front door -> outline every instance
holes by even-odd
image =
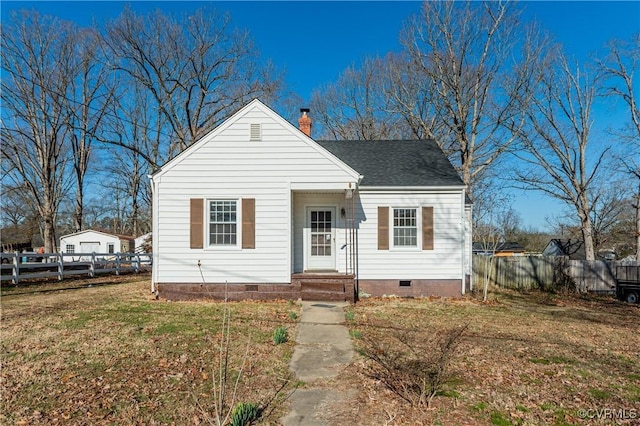
[[[308,236],[306,245],[307,259],[307,270],[336,270],[335,253],[335,208],[329,207],[311,207],[307,209],[307,224]]]

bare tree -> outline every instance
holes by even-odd
[[[157,12],[144,16],[139,16],[127,9],[122,15],[108,26],[105,40],[114,69],[128,76],[143,86],[154,100],[154,107],[163,115],[167,126],[163,131],[168,136],[165,142],[169,144],[166,160],[174,156],[208,132],[224,119],[255,97],[269,98],[275,95],[280,86],[280,79],[274,76],[272,66],[260,66],[258,54],[246,32],[232,31],[229,27],[229,17],[202,10],[181,20],[177,20]],[[110,141],[115,144],[124,141]]]
[[[402,128],[399,122],[399,117],[390,114],[387,100],[383,88],[386,84],[386,78],[389,64],[383,58],[365,59],[360,69],[353,66],[347,68],[339,77],[337,82],[329,84],[313,93],[311,103],[315,121],[322,130],[322,137],[340,140],[372,140],[397,139],[402,137]]]
[[[13,14],[8,24],[2,26],[2,47],[1,52],[3,76],[2,83],[2,137],[3,143],[2,156],[3,178],[28,191],[42,221],[45,251],[52,252],[56,249],[55,223],[60,202],[69,188],[68,170],[69,160],[68,132],[69,112],[65,105],[74,77],[74,46],[77,41],[75,29],[68,23],[48,17],[42,17],[34,12],[23,12],[18,14]]]
[[[82,230],[84,226],[84,219],[85,178],[90,167],[90,160],[96,161],[96,157],[92,155],[92,146],[94,141],[99,138],[104,129],[105,119],[114,98],[114,90],[109,80],[109,70],[103,66],[103,58],[99,58],[100,52],[99,46],[100,38],[93,30],[82,30],[77,37],[75,58],[77,62],[75,72],[78,76],[72,80],[69,95],[65,100],[66,106],[69,110],[70,144],[73,155],[73,167],[76,183],[74,222],[74,233]]]
[[[524,151],[516,153],[523,166],[514,172],[522,188],[540,191],[565,203],[574,211],[579,221],[587,260],[595,260],[595,253],[592,217],[593,209],[592,192],[605,155],[609,148],[599,149],[593,146],[591,132],[592,122],[591,112],[597,89],[597,78],[589,76],[586,72],[578,67],[573,68],[559,51],[556,60],[550,63],[534,98],[523,107],[526,124],[518,133]]]
[[[127,88],[128,94],[121,94],[113,105],[114,111],[108,116],[109,138],[117,143],[108,150],[111,160],[105,166],[109,176],[108,185],[113,191],[119,191],[118,199],[129,200],[123,206],[123,212],[111,211],[114,217],[123,217],[123,229],[136,236],[149,230],[150,224],[144,217],[150,218],[151,196],[151,189],[146,176],[154,170],[167,156],[164,130],[165,116],[152,106],[153,102],[149,93],[139,82],[134,80],[122,85]],[[128,149],[121,149],[125,144]]]
[[[601,250],[614,248],[617,243],[614,231],[623,220],[624,220],[629,206],[628,190],[622,181],[614,181],[595,188],[592,192],[592,218],[594,246],[596,254]]]
[[[0,195],[2,202],[2,207],[0,210],[0,218],[1,238],[2,246],[13,244],[30,242],[34,234],[39,234],[39,227],[38,214],[33,202],[29,197],[30,193],[24,190],[24,186],[16,186],[3,182]]]
[[[636,182],[636,189],[635,200],[632,205],[636,213],[635,220],[636,224],[635,228],[636,259],[640,262],[640,163],[638,159],[640,155],[640,107],[637,90],[638,86],[634,82],[634,75],[637,68],[640,64],[640,34],[636,34],[628,41],[614,40],[609,43],[609,55],[603,60],[598,61],[598,65],[606,80],[604,95],[622,99],[628,108],[629,118],[628,126],[620,132],[618,132],[618,136],[629,145],[632,155],[621,156],[619,160],[625,167],[628,173]]]
[[[485,273],[483,291],[483,300],[487,302],[488,294],[488,288],[492,278],[495,260],[495,256],[497,251],[503,243],[509,242],[509,238],[515,234],[520,226],[520,218],[516,211],[509,205],[508,198],[498,190],[494,192],[496,198],[494,204],[482,206],[480,217],[476,217],[474,221],[473,232],[473,238],[474,244],[479,244],[479,249],[483,252],[483,257],[476,259],[478,263],[482,260]]]
[[[444,123],[438,119],[435,109],[435,103],[432,97],[433,92],[430,88],[430,81],[423,76],[421,63],[414,60],[406,51],[398,54],[389,53],[386,57],[385,80],[381,91],[387,100],[387,109],[395,116],[400,117],[402,123],[406,123],[412,139],[433,139],[440,141],[446,138],[446,129]]]
[[[541,68],[539,62],[548,44],[534,28],[523,32],[518,10],[513,2],[435,2],[425,1],[421,13],[410,22],[403,33],[402,41],[412,62],[410,69],[414,74],[408,81],[421,80],[419,86],[406,91],[418,95],[416,101],[396,96],[399,111],[418,136],[430,135],[434,128],[434,122],[444,127],[436,133],[442,150],[451,157],[472,195],[474,182],[507,150],[516,138],[512,128],[520,129],[524,123],[519,112],[531,95]]]

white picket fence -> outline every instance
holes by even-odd
[[[73,254],[65,253],[14,253],[0,253],[2,262],[0,271],[1,282],[10,281],[17,286],[22,281],[43,278],[56,278],[60,280],[72,275],[86,275],[93,277],[99,274],[115,273],[116,275],[127,272],[138,272],[150,270],[152,266],[152,255],[148,253],[77,253]]]

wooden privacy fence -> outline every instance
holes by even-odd
[[[500,287],[522,290],[540,289],[545,290],[566,288],[584,292],[588,291],[599,292],[611,292],[615,291],[617,280],[623,278],[615,276],[621,271],[632,276],[638,276],[640,268],[640,262],[628,263],[605,261],[570,260],[565,257],[541,256],[517,256],[509,257],[473,256],[473,273],[474,285],[478,288],[483,286],[488,276],[490,276],[489,283]]]
[[[86,275],[93,277],[99,274],[113,273],[118,274],[125,272],[138,272],[150,269],[152,264],[151,259],[151,254],[143,253],[113,253],[109,254],[95,253],[84,253],[80,254],[58,253],[49,254],[23,253],[1,253],[1,282],[10,281],[17,286],[19,282],[39,278],[56,278],[61,281],[65,276],[78,275]]]

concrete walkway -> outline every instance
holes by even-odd
[[[290,364],[290,369],[295,373],[297,378],[307,384],[304,388],[295,390],[290,397],[291,407],[291,412],[285,417],[280,420],[284,426],[302,425],[309,426],[328,424],[324,415],[327,411],[329,406],[344,402],[345,395],[330,388],[322,388],[322,382],[337,377],[344,368],[351,362],[354,353],[350,337],[347,328],[344,324],[345,320],[343,308],[349,305],[345,302],[311,302],[303,301],[302,310],[294,352]]]

